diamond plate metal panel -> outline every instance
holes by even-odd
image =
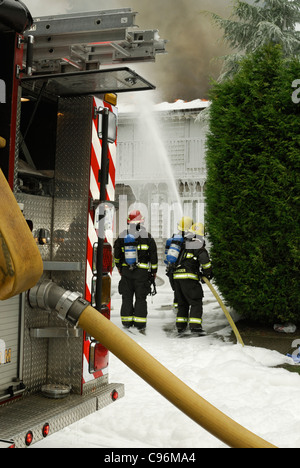
[[[0,438],[13,440],[15,444],[16,448],[26,448],[25,439],[26,433],[30,430],[33,434],[33,443],[37,442],[43,438],[42,433],[42,428],[45,423],[49,423],[50,427],[50,434],[58,431],[69,425],[106,406],[113,402],[112,393],[117,390],[118,398],[124,397],[124,385],[112,383],[103,387],[93,394],[85,397],[78,395],[72,394],[63,399],[50,399],[40,395],[36,395],[25,398],[14,403],[1,408],[0,417]]]
[[[81,292],[84,296],[85,286],[88,208],[89,204],[89,181],[93,104],[93,96],[70,98],[60,98],[58,108],[57,142],[55,168],[54,197],[44,197],[22,193],[16,193],[17,201],[24,204],[24,217],[33,221],[33,231],[46,228],[50,233],[50,244],[38,245],[43,261],[50,265],[44,272],[42,279],[51,279],[64,288]],[[75,337],[59,338],[39,338],[33,330],[49,327],[65,327],[70,330],[70,324],[62,324],[61,320],[54,314],[31,308],[26,299],[25,303],[23,380],[29,393],[36,393],[46,383],[58,383],[70,385],[74,393],[88,394],[108,384],[107,375],[92,381],[82,388],[82,361],[83,335],[82,331]],[[56,263],[72,262],[80,267],[75,270],[69,269],[56,271],[51,269],[51,262]]]
[[[48,229],[51,233],[52,227],[53,199],[50,197],[45,197],[33,195],[29,195],[24,193],[16,193],[15,196],[18,202],[24,204],[24,208],[23,212],[24,216],[27,220],[31,220],[33,224],[33,232],[41,228]],[[43,260],[50,260],[51,256],[51,244],[47,244],[45,245],[39,245],[38,247]]]
[[[89,172],[90,162],[92,119],[92,97],[79,97],[68,99],[60,99],[58,111],[57,143],[55,173],[55,188],[53,218],[53,227],[54,241],[52,247],[52,261],[79,262],[82,266],[81,271],[60,271],[52,272],[52,279],[61,287],[84,294],[85,286],[85,273],[89,184]],[[49,340],[49,352],[48,383],[56,382],[69,384],[76,393],[80,393],[82,384],[81,380],[82,374],[82,334],[80,338],[55,339]],[[51,325],[59,326],[61,320],[51,315]],[[55,235],[62,232],[63,236]]]
[[[23,381],[27,388],[29,393],[33,393],[39,390],[42,385],[46,383],[47,373],[48,345],[48,340],[37,340],[30,337],[30,329],[46,327],[49,322],[49,313],[37,309],[33,310],[26,299],[24,307],[24,342],[23,365]],[[49,197],[41,197],[17,192],[16,197],[17,201],[24,204],[24,215],[26,219],[30,219],[33,223],[33,230],[40,228],[45,228],[51,231],[52,221],[52,212],[53,200]],[[39,250],[43,260],[49,260],[51,254],[50,245],[39,246]],[[43,280],[50,275],[43,273]]]
[[[40,228],[48,229],[51,234],[51,244],[39,246],[40,253],[44,261],[79,262],[82,266],[80,271],[71,271],[45,272],[42,278],[48,277],[64,288],[84,293],[87,228],[89,166],[91,145],[92,97],[70,99],[61,99],[59,104],[58,115],[57,146],[55,168],[55,187],[54,200],[50,197],[42,197],[20,193],[16,195],[18,202],[24,203],[24,217],[33,221],[33,231]],[[43,311],[31,309],[26,300],[25,311],[24,363],[24,383],[31,392],[36,392],[44,383],[64,383],[70,385],[75,393],[81,393],[82,358],[82,332],[78,338],[59,339],[35,338],[30,335],[30,329],[56,326],[61,327],[63,322],[54,315]],[[65,323],[66,329],[71,326]]]
[[[57,147],[55,174],[55,191],[53,225],[53,232],[61,232],[65,234],[65,238],[57,242],[53,244],[52,260],[59,261],[81,261],[83,266],[81,273],[73,272],[67,274],[55,273],[54,277],[61,286],[84,293],[87,228],[88,205],[89,197],[89,170],[91,145],[92,117],[92,97],[78,97],[70,99],[61,99],[58,112]]]

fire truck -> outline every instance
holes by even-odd
[[[105,316],[110,318],[110,284],[112,268],[112,225],[117,206],[115,198],[115,173],[117,114],[117,97],[119,93],[154,89],[154,86],[127,65],[131,62],[155,61],[156,54],[165,53],[165,41],[159,38],[157,30],[140,30],[135,24],[136,13],[129,8],[33,18],[24,3],[13,0],[3,0],[0,4],[0,32],[1,54],[0,85],[0,167],[31,230],[43,262],[42,279],[51,280],[62,287],[76,292]],[[124,384],[109,382],[109,350],[91,335],[48,313],[29,301],[25,292],[0,301],[0,447],[12,447],[25,448],[85,416],[106,406],[124,395]]]

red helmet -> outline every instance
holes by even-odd
[[[139,210],[134,210],[130,212],[128,216],[127,221],[128,224],[132,223],[139,224],[137,223],[142,223],[144,222],[144,218]]]

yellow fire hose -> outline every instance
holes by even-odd
[[[114,324],[92,307],[88,306],[82,312],[78,321],[78,326],[87,332],[107,348],[131,369],[180,410],[213,435],[232,448],[277,448],[248,430],[218,410],[195,392],[156,360]]]
[[[243,341],[235,324],[221,299],[217,293],[208,279],[204,276],[202,276],[202,278],[208,286],[214,295],[222,309],[227,319],[230,324],[235,335],[237,339],[240,344],[244,345]]]
[[[39,279],[43,271],[43,263],[37,246],[33,238],[32,234],[2,171],[0,169],[0,300],[3,300],[30,289]]]
[[[0,149],[2,149],[6,147],[6,140],[2,137],[0,135]]]

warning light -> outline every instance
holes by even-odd
[[[10,440],[0,439],[0,449],[5,448],[15,448],[15,444],[13,440]]]
[[[111,394],[111,397],[113,401],[116,401],[118,399],[118,395],[119,396],[117,391],[115,390],[113,390]]]
[[[33,440],[33,435],[32,431],[28,431],[25,437],[25,442],[26,446],[30,446]]]
[[[108,242],[104,242],[103,247],[103,258],[102,269],[102,273],[111,273],[113,260],[112,247]],[[92,263],[93,274],[97,274],[97,253],[98,243],[93,244],[93,265]]]
[[[109,103],[115,106],[116,106],[117,102],[117,95],[112,93],[106,93],[104,97],[104,100]]]
[[[112,246],[108,243],[105,242],[103,246],[103,273],[110,273],[112,270],[112,262],[113,258],[112,251]]]
[[[106,305],[110,302],[111,296],[111,277],[108,275],[103,275],[102,278],[101,305]],[[91,299],[91,304],[94,308],[96,305],[96,285],[97,277],[93,276],[92,280]]]
[[[45,423],[42,429],[42,434],[44,438],[48,436],[50,431],[50,427],[49,423]]]

